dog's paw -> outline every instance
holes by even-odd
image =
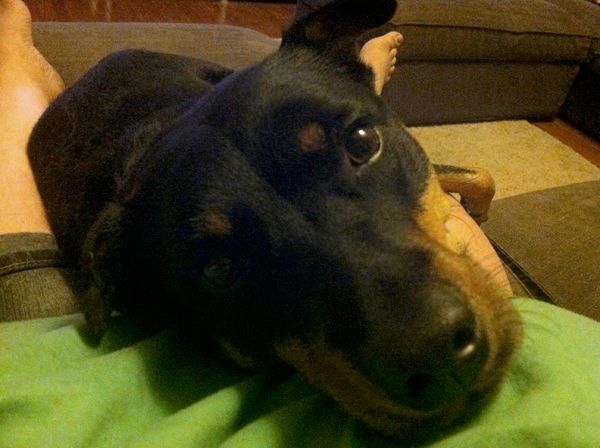
[[[111,307],[105,293],[97,285],[92,284],[85,293],[83,300],[83,309],[87,324],[88,331],[93,335],[101,335],[106,330],[111,312]]]

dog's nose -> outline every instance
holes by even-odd
[[[421,357],[416,356],[414,367],[408,369],[408,373],[404,381],[401,399],[407,404],[417,408],[428,409],[436,408],[467,392],[477,378],[486,361],[488,353],[488,345],[478,326],[475,316],[465,307],[460,307],[457,311],[455,308],[442,325],[442,331],[436,333],[431,339],[426,338],[431,345],[431,352]]]
[[[363,366],[365,373],[370,380],[388,393],[392,399],[411,407],[426,410],[440,407],[468,391],[477,378],[487,359],[489,350],[486,338],[473,312],[456,294],[451,294],[435,292],[427,298],[428,304],[419,315],[413,316],[409,325],[402,325],[403,329],[395,334],[395,340],[390,339],[389,334],[370,347],[371,353],[367,354]]]

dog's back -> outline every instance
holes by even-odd
[[[227,72],[211,64],[180,56],[160,54],[142,50],[128,50],[108,56],[54,102],[34,129],[29,146],[30,159],[54,231],[64,254],[72,265],[79,262],[83,239],[100,211],[115,195],[120,176],[125,172],[127,161],[135,151],[143,151],[166,128],[177,119],[210,88],[215,74],[224,76]]]

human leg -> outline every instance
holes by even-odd
[[[50,230],[27,158],[27,142],[33,126],[49,104],[64,88],[62,81],[56,72],[33,46],[31,35],[31,19],[28,9],[21,0],[0,0],[0,257],[0,321],[25,319],[70,313],[77,310],[69,272],[61,267],[59,251]]]
[[[0,233],[25,232],[50,232],[44,213],[42,204],[30,169],[26,151],[28,138],[35,123],[52,100],[63,90],[64,86],[59,76],[33,46],[31,34],[31,19],[28,9],[21,0],[0,0],[0,177],[2,184],[0,191]]]

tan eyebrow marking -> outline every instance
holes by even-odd
[[[225,236],[231,234],[233,229],[231,222],[224,213],[216,210],[209,210],[204,212],[198,217],[197,222],[200,226],[201,230],[209,234],[216,236]]]
[[[326,134],[323,126],[317,122],[309,122],[300,129],[297,136],[299,145],[303,152],[308,153],[318,151],[325,151],[327,148]]]

